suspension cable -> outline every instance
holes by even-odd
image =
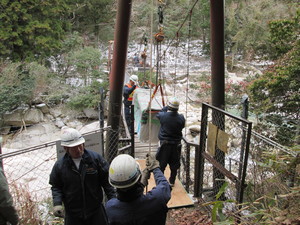
[[[151,131],[151,127],[150,125],[152,121],[151,115],[152,99],[151,97],[152,93],[152,88],[149,88],[150,92],[149,97],[150,95],[149,104],[149,108],[148,117],[149,125],[148,129],[149,135],[149,141],[148,152],[150,155],[151,151],[151,143],[150,139]],[[150,38],[150,71],[149,78],[152,83],[152,54],[153,38]],[[153,13],[151,10],[150,24],[151,22],[150,29],[150,33],[152,36],[153,30]],[[154,7],[154,0],[151,1],[152,5],[152,10]]]
[[[174,65],[175,69],[175,74],[173,80],[173,96],[175,96],[176,85],[177,73],[177,59],[178,51],[179,39],[179,35],[180,34],[176,33],[177,41],[176,40],[175,55],[175,67]]]
[[[186,112],[186,117],[185,117],[187,121],[187,110],[188,112],[187,105],[188,99],[189,83],[189,74],[190,58],[190,47],[191,31],[191,22],[192,14],[192,10],[190,10],[189,19],[189,25],[188,29],[189,27],[188,34],[188,44],[187,49],[188,47],[187,56],[188,57],[187,64],[187,79],[186,96],[186,110],[185,114]],[[185,134],[186,136],[186,132],[187,132],[185,128]]]
[[[199,0],[196,0],[186,16],[184,20],[181,25],[177,31],[175,36],[173,38],[169,43],[165,51],[166,52],[173,42],[177,36],[177,35],[187,20],[188,19],[191,12],[194,8],[196,4],[197,4]]]

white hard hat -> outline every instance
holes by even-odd
[[[168,106],[174,109],[179,109],[179,102],[177,98],[175,97],[171,97],[168,102]]]
[[[136,75],[131,75],[129,79],[130,80],[134,82],[138,82],[138,76]]]
[[[127,154],[120,154],[111,162],[109,170],[109,181],[111,185],[117,188],[127,188],[132,186],[136,183],[137,183],[141,176],[141,172],[139,164],[138,164],[134,158]]]
[[[77,146],[81,144],[85,143],[85,140],[80,133],[76,129],[67,127],[63,127],[61,130],[61,146],[72,147]]]

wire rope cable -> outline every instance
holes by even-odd
[[[194,8],[198,2],[200,0],[196,0],[186,16],[181,25],[177,31],[176,34],[178,33],[179,33],[179,32],[189,17],[190,13]],[[176,35],[175,35],[169,43],[165,51],[166,52],[169,48],[175,39],[176,37]]]
[[[174,73],[175,72],[173,80],[173,95],[175,96],[176,85],[177,73],[177,59],[178,51],[179,39],[179,35],[177,31],[176,35],[177,39],[176,37],[177,42],[176,40],[175,53],[175,63],[174,67],[175,69]]]
[[[189,83],[189,78],[190,56],[190,47],[191,31],[192,14],[192,9],[189,14],[188,34],[187,57],[187,78],[186,95],[185,104],[186,108],[185,113],[186,113],[185,117],[187,121],[187,113],[188,109],[187,107],[188,99]],[[186,132],[187,132],[185,128],[185,134],[186,136]]]

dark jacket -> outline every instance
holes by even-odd
[[[119,199],[115,198],[108,201],[106,205],[106,210],[108,217],[110,225],[164,225],[166,221],[166,216],[168,209],[167,204],[171,197],[171,192],[169,184],[165,177],[159,168],[155,168],[153,172],[156,185],[153,189],[146,194],[147,195],[142,194],[134,200],[129,202],[120,201]]]
[[[136,85],[131,86],[130,84],[126,84],[124,87],[123,92],[123,96],[124,98],[123,102],[125,106],[128,106],[132,105],[132,94],[136,87]]]
[[[109,199],[115,197],[115,191],[108,181],[108,170],[109,166],[102,156],[95,152],[91,151],[85,149],[80,165],[79,170],[76,167],[73,161],[69,155],[65,154],[63,158],[59,159],[55,164],[50,175],[50,181],[54,206],[57,205],[62,205],[63,201],[67,213],[76,216],[76,217],[87,218],[93,214],[102,204],[103,196],[102,187]]]
[[[8,222],[14,225],[18,224],[18,217],[15,207],[14,209],[13,200],[11,194],[10,195],[8,184],[5,176],[2,169],[2,168],[0,163],[0,225],[6,225],[6,222]]]
[[[160,121],[161,126],[159,132],[158,137],[160,141],[169,141],[180,142],[182,138],[182,130],[185,126],[185,119],[183,115],[178,113],[177,111],[168,111],[168,107],[166,106],[156,115],[157,117]]]

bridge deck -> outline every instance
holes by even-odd
[[[173,188],[172,187],[171,198],[168,203],[168,208],[176,208],[189,206],[193,206],[194,204],[192,200],[189,195],[188,195],[181,182],[176,178],[175,184]],[[155,181],[153,175],[151,175],[151,176],[148,182],[149,182],[147,189],[149,192],[153,187],[157,186],[155,184]],[[140,165],[142,170],[145,168],[145,160],[143,159],[139,159],[141,160],[136,160],[138,161]],[[165,171],[165,176],[168,178],[170,174],[170,171],[168,166]]]
[[[193,206],[194,204],[192,200],[188,194],[187,193],[182,184],[177,177],[175,183],[171,193],[171,198],[168,204],[169,209],[170,208],[176,208],[180,207]],[[145,167],[145,157],[149,150],[150,149],[151,154],[155,154],[157,150],[158,144],[151,144],[151,146],[147,143],[141,143],[138,138],[136,134],[135,137],[135,157],[139,163],[141,167],[142,171]],[[155,181],[153,175],[152,175],[149,180],[149,184],[147,188],[148,191],[155,187]],[[170,175],[170,170],[168,166],[165,171],[165,175],[167,179],[168,179]]]

